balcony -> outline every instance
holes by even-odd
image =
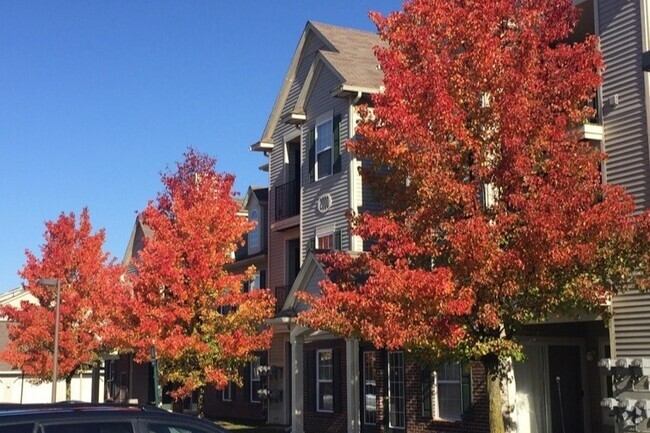
[[[289,292],[292,286],[276,286],[274,289],[274,295],[276,299],[275,311],[277,315],[277,313],[281,312]]]
[[[275,221],[280,221],[300,214],[300,189],[298,181],[294,180],[278,186],[274,187],[275,199]]]

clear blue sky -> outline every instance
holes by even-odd
[[[46,220],[56,219],[61,212],[79,212],[87,205],[95,228],[106,228],[106,250],[121,261],[136,214],[160,189],[159,172],[180,159],[189,145],[218,158],[217,169],[237,175],[236,190],[244,193],[248,184],[267,185],[267,175],[256,168],[266,160],[247,148],[260,137],[306,21],[310,20],[375,31],[367,15],[369,9],[385,12],[401,9],[401,0],[213,0],[209,1],[117,0],[106,1],[0,0],[0,247],[0,293],[19,286],[18,270],[24,265],[26,248],[38,253]]]

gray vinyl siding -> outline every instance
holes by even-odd
[[[612,0],[600,0],[598,8],[599,16],[598,22],[602,49],[606,65],[603,88],[604,148],[610,157],[605,165],[605,182],[624,186],[628,193],[634,194],[637,209],[647,208],[650,200],[650,172],[648,150],[648,130],[645,97],[645,84],[641,65],[642,35],[640,1]],[[613,356],[628,357],[650,356],[650,295],[630,292],[613,298],[612,303],[613,314],[611,329]],[[617,94],[620,105],[614,106],[608,101]]]
[[[297,131],[295,126],[279,121],[275,129],[273,139],[274,147],[269,156],[269,180],[270,184],[268,210],[270,225],[275,221],[275,187],[288,181],[288,167],[284,162],[284,138],[286,134],[290,134]],[[269,243],[268,247],[269,255],[269,268],[267,276],[269,288],[285,285],[286,270],[285,259],[285,233],[269,230]],[[283,115],[292,110],[299,95],[311,65],[318,50],[324,46],[319,39],[312,36],[306,42],[301,60],[296,72],[296,76],[282,111]]]
[[[650,190],[650,175],[644,77],[641,66],[642,40],[640,2],[623,0],[601,0],[599,4],[599,27],[601,38],[601,45],[606,65],[603,88],[604,146],[609,158],[605,165],[607,183],[623,185],[627,191],[635,196],[636,205],[640,209],[647,208]],[[619,106],[613,106],[607,101],[618,94]]]
[[[335,75],[327,68],[323,68],[317,79],[310,97],[306,104],[307,120],[303,126],[301,151],[303,192],[301,206],[301,232],[302,248],[301,257],[303,261],[309,247],[309,242],[315,235],[315,231],[318,227],[333,226],[335,230],[342,230],[342,249],[348,250],[350,246],[347,220],[344,213],[349,209],[350,197],[349,178],[348,174],[349,166],[349,153],[344,150],[344,138],[341,142],[341,171],[323,179],[310,182],[309,169],[309,160],[308,131],[315,126],[317,117],[328,112],[341,115],[341,137],[348,137],[349,113],[349,100],[345,98],[339,98],[331,96],[331,91],[339,82]],[[317,206],[318,198],[325,194],[330,194],[332,198],[332,207],[325,213],[319,213]]]
[[[641,294],[637,292],[630,292],[623,295],[619,295],[615,297],[612,303],[614,316],[613,322],[613,330],[615,345],[615,357],[650,357],[650,296],[647,294]]]

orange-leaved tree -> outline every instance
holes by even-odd
[[[253,268],[242,274],[233,274],[227,268],[233,261],[234,252],[243,242],[244,236],[253,226],[246,218],[238,213],[240,206],[234,199],[232,175],[215,172],[216,160],[189,148],[183,162],[177,164],[176,172],[162,174],[163,191],[141,214],[142,223],[151,228],[152,236],[144,240],[144,245],[134,262],[137,269],[130,282],[133,290],[131,336],[138,361],[149,361],[150,348],[155,347],[163,382],[174,387],[170,394],[176,398],[186,397],[196,390],[201,390],[208,383],[221,390],[231,381],[240,384],[239,367],[253,356],[253,352],[266,349],[270,345],[271,330],[264,326],[264,321],[273,315],[274,301],[268,290],[243,291],[243,283],[252,277]]]
[[[386,16],[372,15],[386,47],[376,49],[384,76],[385,91],[373,98],[374,110],[368,110],[348,148],[358,157],[370,161],[362,172],[363,183],[383,206],[383,211],[352,217],[353,233],[371,241],[371,251],[356,258],[337,253],[325,259],[332,270],[332,281],[322,283],[322,297],[309,299],[313,308],[301,317],[310,326],[368,340],[381,348],[406,348],[432,359],[482,360],[487,370],[491,432],[504,431],[498,376],[499,361],[511,356],[522,358],[521,347],[513,337],[523,324],[545,320],[549,315],[588,310],[606,314],[605,300],[628,287],[647,288],[650,263],[650,214],[635,213],[634,200],[618,187],[601,184],[599,165],[606,157],[594,145],[580,140],[575,129],[595,112],[587,106],[601,82],[602,59],[595,36],[576,43],[566,43],[579,16],[571,0],[414,0],[405,2],[403,11]]]
[[[88,210],[84,208],[77,221],[75,213],[61,214],[57,220],[46,222],[45,242],[41,247],[41,258],[26,250],[27,262],[19,273],[24,281],[23,287],[35,298],[36,302],[22,301],[18,308],[10,305],[0,308],[0,316],[6,316],[10,323],[9,332],[10,341],[0,357],[38,382],[52,380],[56,307],[56,287],[42,284],[44,279],[58,280],[60,289],[57,376],[66,380],[66,398],[70,399],[70,387],[72,376],[84,366],[100,361],[102,354],[112,351],[117,309],[112,307],[125,300],[128,295],[120,281],[121,267],[102,250],[105,237],[103,229],[93,234]],[[110,299],[114,304],[105,301]]]

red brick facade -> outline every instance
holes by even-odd
[[[224,401],[222,398],[222,391],[218,391],[211,387],[206,388],[204,405],[205,415],[210,418],[243,420],[265,422],[266,420],[266,411],[261,402],[251,402],[248,389],[240,388],[232,386],[232,401]]]
[[[434,420],[429,416],[423,416],[422,368],[407,357],[405,361],[404,379],[406,388],[406,429],[389,429],[386,412],[387,390],[386,386],[387,359],[385,351],[378,351],[364,346],[361,351],[374,351],[377,383],[376,392],[377,418],[375,425],[362,425],[362,433],[398,433],[402,432],[429,433],[488,433],[488,405],[484,370],[482,364],[476,363],[471,364],[472,386],[472,406],[464,415],[462,421],[448,421]],[[304,427],[305,433],[347,433],[347,424],[346,363],[345,344],[343,340],[326,340],[305,344],[304,363]],[[315,370],[316,352],[322,349],[332,349],[334,356],[339,358],[337,363],[341,370],[333,378],[339,383],[334,392],[340,392],[334,398],[340,398],[339,409],[331,413],[317,412],[316,406]]]

